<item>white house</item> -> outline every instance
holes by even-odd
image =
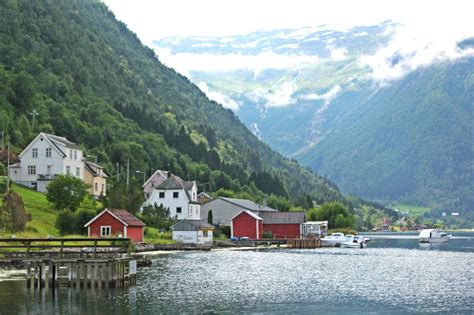
[[[56,175],[63,174],[68,174],[83,179],[84,177],[84,170],[83,153],[77,145],[65,138],[41,132],[19,155],[20,163],[15,164],[10,166],[9,171],[10,180],[16,183],[32,188],[36,187],[38,191],[46,192],[46,188],[49,183]]]
[[[143,184],[144,196],[145,194],[145,199],[148,199],[155,188],[162,183],[168,178],[168,171],[158,170]]]
[[[186,219],[199,220],[200,218],[200,204],[197,200],[197,186],[195,181],[185,181],[168,171],[166,180],[155,186],[153,190],[149,194],[149,198],[145,201],[144,205],[155,205],[153,204],[162,205],[170,210],[170,216],[180,220]]]
[[[213,245],[213,234],[214,226],[210,224],[203,220],[182,220],[171,226],[172,234],[172,239],[186,244],[209,245]]]

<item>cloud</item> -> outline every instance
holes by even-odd
[[[334,48],[330,50],[331,59],[334,61],[340,61],[346,59],[347,49],[343,48]]]
[[[267,108],[270,107],[280,107],[287,106],[293,104],[296,100],[292,96],[296,89],[295,83],[290,82],[285,82],[278,86],[275,90],[271,90],[260,88],[255,89],[249,93],[247,93],[247,97],[257,104],[262,105]]]
[[[342,90],[341,86],[337,85],[333,87],[330,90],[323,94],[319,94],[313,93],[299,96],[300,99],[307,100],[324,100],[324,104],[327,105],[336,97],[337,97]]]
[[[362,66],[369,66],[371,70],[370,77],[378,83],[382,85],[401,78],[407,74],[421,67],[425,67],[436,63],[450,61],[465,57],[474,56],[474,49],[471,48],[462,50],[457,46],[458,41],[470,35],[460,33],[456,34],[447,34],[433,30],[428,30],[418,29],[418,32],[414,32],[413,28],[399,25],[395,31],[394,35],[391,42],[387,46],[380,49],[373,55],[368,55],[360,57],[360,62]]]
[[[222,105],[223,107],[228,108],[234,111],[238,110],[240,106],[239,105],[236,101],[229,97],[221,93],[214,91],[210,91],[208,86],[205,82],[201,82],[196,85],[206,94],[206,95],[209,99],[213,100]]]
[[[238,53],[232,54],[225,54],[223,55],[206,53],[200,54],[185,53],[171,54],[169,49],[163,48],[156,48],[155,51],[162,62],[172,67],[185,76],[190,77],[190,71],[203,71],[207,72],[220,71],[230,71],[242,69],[247,69],[253,71],[256,77],[262,70],[269,69],[288,69],[303,65],[316,63],[320,60],[317,56],[301,55],[294,54],[292,55],[286,55],[269,52],[265,52],[255,55],[246,55]]]

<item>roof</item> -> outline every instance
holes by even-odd
[[[102,216],[103,214],[108,213],[118,220],[126,226],[145,226],[145,225],[142,221],[137,218],[132,214],[125,210],[117,209],[105,209],[100,213],[94,217],[94,218],[84,225],[84,227],[87,227]]]
[[[267,211],[263,212],[260,212],[259,215],[263,220],[265,225],[266,224],[301,224],[305,222],[305,213],[303,212],[272,212]]]
[[[193,230],[204,229],[215,229],[215,227],[204,220],[195,220],[185,219],[179,221],[173,225],[171,226],[171,230],[180,230],[185,225],[189,225],[193,227]]]
[[[90,171],[91,172],[93,176],[102,176],[95,170],[98,169],[103,169],[103,167],[97,164],[92,162],[84,161],[85,169]],[[107,178],[109,177],[103,172],[103,173],[102,177]]]
[[[71,141],[70,142],[67,138],[54,135],[45,133],[42,133],[47,137],[48,137],[50,141],[59,143],[63,145],[68,148],[79,149],[79,146],[75,143]]]
[[[217,198],[233,204],[242,208],[244,208],[251,211],[273,211],[277,212],[278,211],[274,209],[260,204],[258,204],[250,200],[222,197]]]
[[[156,172],[151,175],[143,185],[144,188],[155,176],[159,176],[163,178],[164,179],[168,178],[167,177],[168,172],[166,171],[161,170],[157,170]]]
[[[314,225],[326,225],[326,226],[328,225],[328,221],[308,221],[303,224]]]
[[[257,220],[264,220],[256,214],[252,212],[247,210],[244,210],[240,212],[231,218],[230,221],[234,220],[237,217],[243,213],[245,213],[251,216],[252,217]]]
[[[159,190],[174,189],[183,189],[189,201],[193,201],[190,195],[189,194],[189,189],[190,191],[195,183],[195,181],[185,181],[179,177],[171,173],[168,173],[168,178],[160,184],[154,188]]]

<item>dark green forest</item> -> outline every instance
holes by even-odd
[[[319,204],[330,201],[349,202],[341,194],[336,185],[276,153],[250,132],[246,128],[231,111],[210,100],[186,78],[160,63],[153,51],[142,44],[134,33],[127,29],[126,25],[116,20],[113,14],[103,3],[96,1],[31,1],[1,0],[0,5],[0,129],[5,131],[5,140],[12,143],[14,153],[18,154],[40,131],[61,135],[81,145],[90,159],[104,165],[112,183],[118,178],[116,168],[118,164],[122,180],[129,159],[131,174],[141,181],[143,172],[150,174],[157,169],[169,170],[186,179],[198,180],[200,190],[212,191],[223,189],[262,200],[267,194],[290,200],[294,206],[310,206],[308,199]]]

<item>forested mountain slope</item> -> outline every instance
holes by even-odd
[[[96,1],[25,1],[6,0],[0,2],[0,125],[17,153],[40,131],[55,133],[83,145],[88,155],[97,156],[98,162],[105,165],[109,174],[114,178],[116,163],[120,163],[122,173],[129,158],[132,175],[139,171],[149,172],[158,168],[170,170],[183,177],[197,180],[204,185],[199,189],[214,190],[219,187],[238,191],[257,192],[295,197],[309,194],[318,202],[343,199],[335,185],[273,151],[250,132],[231,111],[210,100],[184,77],[159,62],[152,50],[141,44],[136,35],[119,22],[103,3]]]
[[[336,182],[343,192],[383,201],[419,204],[441,211],[460,211],[463,217],[469,211],[473,216],[474,150],[474,48],[473,39],[456,40],[441,50],[432,42],[412,47],[405,42],[398,31],[403,26],[388,21],[377,25],[348,28],[326,25],[314,27],[260,31],[248,34],[222,37],[165,38],[155,42],[158,54],[167,63],[182,71],[208,94],[234,110],[247,127],[273,148]],[[202,66],[210,55],[218,66],[211,69]]]

